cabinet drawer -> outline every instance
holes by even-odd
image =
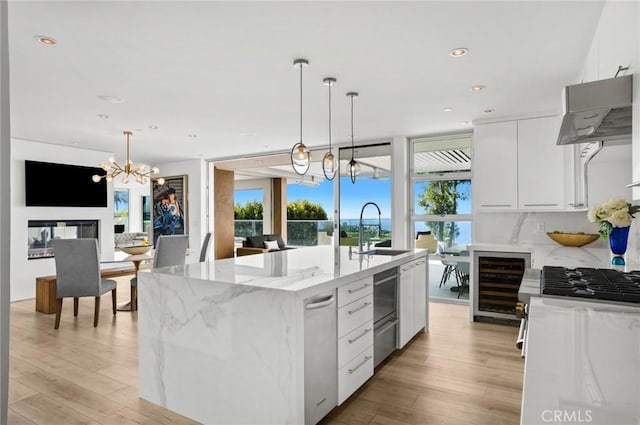
[[[338,309],[338,338],[342,337],[356,328],[365,323],[373,320],[373,295],[368,295]]]
[[[367,381],[373,374],[373,345],[359,354],[351,361],[343,367],[339,369],[338,376],[338,405],[342,404],[350,395]]]
[[[373,278],[371,275],[370,277],[364,278],[338,288],[338,307],[341,307],[354,301],[357,299],[373,293]]]
[[[338,368],[343,367],[346,363],[350,361],[359,353],[363,351],[367,348],[373,345],[374,339],[374,332],[373,321],[368,321],[338,340]]]

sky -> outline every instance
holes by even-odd
[[[356,179],[356,184],[352,184],[349,178],[343,177],[341,181],[341,217],[345,219],[359,219],[361,207],[367,202],[372,201],[379,205],[382,213],[382,218],[391,218],[391,179]],[[323,180],[318,187],[309,187],[295,183],[287,184],[287,196],[288,202],[304,199],[321,204],[330,218],[333,210],[333,181]],[[263,195],[262,190],[239,190],[235,192],[235,199],[234,203],[244,205],[247,201],[262,200]],[[468,196],[466,200],[458,200],[458,213],[471,213],[471,203],[470,184],[459,185],[459,190]],[[418,182],[415,189],[414,207],[419,214],[423,209],[416,204],[423,189],[425,183]],[[377,210],[373,207],[369,207],[365,210],[364,218],[377,218]]]
[[[389,179],[385,180],[357,179],[356,184],[352,184],[349,178],[342,178],[342,195],[341,200],[342,206],[341,217],[347,219],[359,218],[361,208],[368,201],[376,202],[380,206],[382,213],[382,218],[391,218],[391,183]],[[332,217],[333,205],[333,181],[323,180],[318,187],[309,187],[295,183],[287,184],[287,198],[288,202],[305,199],[322,205],[329,217]],[[234,203],[244,205],[247,201],[262,200],[263,195],[262,190],[237,190],[235,194]],[[368,207],[365,211],[364,218],[378,218],[377,209]]]

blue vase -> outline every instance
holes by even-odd
[[[609,237],[610,248],[613,255],[612,260],[612,265],[625,265],[624,255],[626,252],[629,232],[630,226],[625,227],[613,227]]]

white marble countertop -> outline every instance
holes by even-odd
[[[533,298],[530,303],[528,336],[523,393],[521,424],[528,425],[547,423],[586,423],[606,425],[640,424],[640,306],[625,306],[576,300]]]
[[[360,255],[350,251],[348,247],[314,246],[238,257],[226,259],[151,270],[146,272],[161,274],[175,274],[188,278],[268,289],[297,292],[306,292],[310,290],[322,289],[322,284],[331,282],[340,285],[340,280],[349,281],[355,273],[359,273],[364,277],[427,255],[427,250],[419,249],[411,250],[399,255]]]

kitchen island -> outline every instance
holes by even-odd
[[[588,423],[602,425],[614,425],[637,424],[640,416],[640,307],[570,299],[533,298],[529,306],[529,331],[526,355],[521,421],[521,425],[531,425],[545,423]]]
[[[321,376],[338,378],[335,401],[319,399],[316,403],[330,409],[347,397],[373,373],[373,340],[372,329],[374,277],[397,267],[402,277],[398,288],[400,330],[410,322],[411,329],[428,328],[428,292],[415,290],[407,296],[405,281],[410,270],[421,270],[412,276],[426,289],[426,269],[412,266],[426,264],[426,251],[420,250],[391,253],[396,255],[357,255],[348,247],[318,246],[159,269],[141,272],[139,278],[139,379],[140,397],[203,423],[299,424],[316,422],[318,418],[309,419],[308,395],[315,384],[309,377],[309,341],[315,338],[307,330],[318,328],[305,323],[307,300],[319,295],[330,294],[315,304],[319,306],[337,297],[337,310],[334,304],[333,322],[327,322],[333,333],[314,347],[334,347],[326,357],[334,356],[334,366],[320,372]],[[357,350],[353,358],[341,358],[343,340],[365,349]],[[352,318],[363,318],[349,335],[342,336]],[[410,308],[402,303],[403,299],[413,300],[418,293],[418,302]],[[413,315],[407,319],[407,310]]]

